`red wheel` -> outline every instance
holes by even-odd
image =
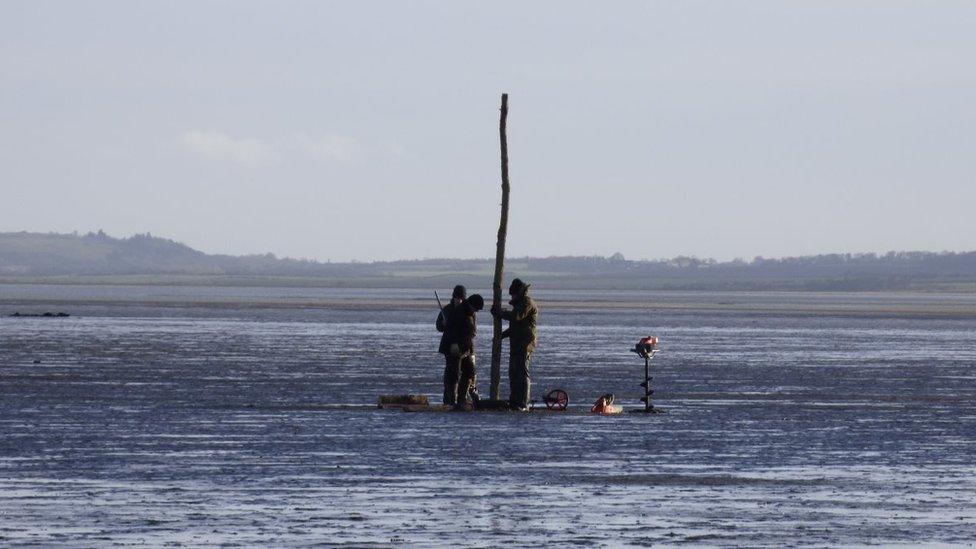
[[[544,400],[546,404],[547,408],[562,411],[560,410],[565,410],[569,403],[568,394],[563,390],[559,389],[555,389],[547,393]]]

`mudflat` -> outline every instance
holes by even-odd
[[[918,543],[965,544],[976,538],[976,306],[966,295],[691,292],[535,292],[542,311],[539,348],[533,359],[533,397],[557,387],[569,392],[571,414],[412,413],[374,408],[378,394],[420,393],[437,403],[442,363],[437,351],[433,299],[421,290],[118,286],[0,285],[0,544],[69,545],[305,545],[536,546],[545,544],[606,546],[663,544],[780,546]],[[628,350],[645,334],[660,337],[662,351],[652,366],[655,404],[668,414],[599,416],[583,413],[599,395],[612,391],[625,408],[637,408],[644,363]],[[486,393],[490,322],[483,314],[477,343],[480,390]],[[64,310],[67,318],[7,317],[8,313]]]

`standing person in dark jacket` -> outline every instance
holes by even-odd
[[[506,310],[496,306],[491,311],[493,315],[509,321],[509,328],[501,333],[501,338],[510,338],[510,356],[509,369],[510,391],[509,405],[512,409],[527,410],[530,397],[530,372],[531,356],[536,347],[537,335],[536,327],[539,311],[534,302],[528,294],[529,285],[517,278],[512,281],[509,290],[511,310]]]
[[[442,333],[438,352],[445,356],[445,367],[443,379],[444,386],[443,401],[444,405],[454,405],[457,401],[457,394],[460,371],[461,352],[457,339],[457,330],[455,324],[462,317],[459,313],[466,299],[466,288],[462,285],[456,285],[453,290],[451,302],[442,309],[437,318],[435,324],[437,331]]]
[[[472,400],[477,399],[476,378],[476,356],[474,342],[477,332],[477,325],[476,314],[483,309],[484,301],[483,297],[477,293],[467,299],[456,311],[454,326],[456,338],[458,342],[460,353],[459,378],[457,386],[457,398],[455,407],[462,410],[466,404],[469,393],[473,393]]]

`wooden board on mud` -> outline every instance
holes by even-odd
[[[378,399],[378,407],[382,409],[395,408],[393,409],[425,408],[429,407],[429,401],[427,395],[418,395],[406,394],[404,395],[380,395]]]
[[[243,406],[249,410],[266,411],[363,411],[390,410],[412,412],[454,412],[453,407],[439,404],[416,405],[406,404],[385,404],[381,406],[370,404],[324,404],[302,403],[287,404],[277,403],[270,403],[266,404],[247,404]],[[549,409],[542,405],[537,405],[528,412],[534,415],[555,415],[562,414],[573,415],[592,414],[589,406],[570,407],[564,410]],[[477,412],[509,413],[513,414],[528,413],[506,410],[478,410]],[[643,409],[630,408],[623,411],[632,413],[639,412],[644,413]],[[655,408],[654,413],[666,413],[665,409]],[[469,406],[463,411],[472,412]]]
[[[470,405],[466,406],[464,410],[455,410],[454,406],[440,405],[432,405],[425,407],[416,406],[396,408],[408,412],[424,412],[485,413],[524,414],[539,415],[537,414],[552,415],[579,415],[583,414],[588,415],[620,415],[622,410],[604,414],[592,413],[588,407],[571,407],[561,410],[551,409],[544,406],[533,407],[526,411],[519,411],[508,409],[473,409]]]
[[[497,400],[481,399],[476,407],[468,402],[463,409],[456,409],[453,405],[431,404],[427,395],[406,395],[381,395],[378,399],[378,408],[404,411],[409,412],[491,412],[526,413],[509,409],[507,400]],[[567,414],[576,415],[583,414],[606,415],[618,415],[626,411],[619,405],[610,406],[603,412],[592,412],[589,407],[572,407],[565,409],[551,408],[539,403],[534,403],[528,412],[536,414]],[[665,410],[655,409],[655,413],[661,413]],[[629,412],[644,411],[633,409]]]

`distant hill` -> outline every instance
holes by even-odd
[[[0,233],[0,276],[117,275],[221,275],[340,276],[351,272],[347,267],[355,264],[325,264],[312,261],[276,258],[273,254],[238,256],[207,254],[175,241],[146,234],[123,238],[114,238],[101,231],[84,235],[47,233]]]
[[[8,281],[58,277],[78,277],[88,280],[107,277],[168,277],[177,283],[190,279],[222,283],[263,278],[265,282],[287,284],[398,287],[428,286],[434,283],[459,281],[471,285],[490,286],[493,259],[432,259],[363,263],[327,263],[276,257],[272,254],[239,256],[207,254],[175,241],[146,234],[119,239],[100,232],[84,234],[0,233],[0,278]],[[850,290],[945,289],[976,291],[976,253],[891,252],[884,254],[838,254],[725,262],[687,257],[650,261],[631,261],[619,254],[609,257],[587,256],[507,259],[506,268],[508,275],[529,277],[548,286],[565,288],[702,289],[765,290],[773,289]]]

